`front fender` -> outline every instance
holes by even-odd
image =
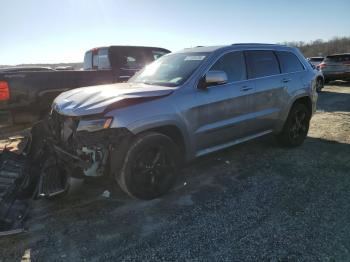
[[[146,119],[139,120],[128,124],[126,128],[135,135],[146,131],[164,127],[173,127],[180,131],[184,144],[186,154],[185,158],[188,160],[192,158],[193,152],[193,146],[187,129],[185,124],[181,120],[179,117],[171,115],[159,115],[157,116],[153,116]]]

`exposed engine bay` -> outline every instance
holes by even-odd
[[[54,111],[44,120],[35,124],[31,130],[31,136],[27,145],[21,154],[16,154],[4,149],[0,156],[0,230],[5,234],[17,233],[23,230],[23,221],[27,212],[28,201],[40,198],[49,198],[69,192],[75,180],[81,180],[85,177],[96,177],[114,173],[117,167],[116,162],[110,163],[111,154],[116,154],[122,141],[131,136],[130,132],[125,129],[110,129],[92,130],[87,127],[78,129],[79,122],[84,121],[76,117],[63,116]]]

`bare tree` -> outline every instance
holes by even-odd
[[[283,44],[290,46],[293,46],[299,48],[304,55],[305,57],[318,56],[325,56],[337,53],[350,53],[350,37],[335,37],[329,41],[325,41],[321,39],[314,40],[307,43],[300,41],[284,42]]]

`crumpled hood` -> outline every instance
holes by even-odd
[[[68,91],[61,94],[53,101],[53,108],[61,114],[72,116],[82,116],[98,114],[104,112],[106,108],[112,105],[117,105],[117,103],[126,99],[149,98],[168,95],[175,90],[173,88],[149,85],[138,83],[118,83],[116,84],[102,85],[79,88]]]

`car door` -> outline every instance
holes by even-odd
[[[249,126],[251,115],[251,96],[254,92],[255,87],[253,82],[247,79],[245,61],[243,52],[239,51],[226,53],[222,56],[211,66],[209,70],[215,70],[224,71],[228,78],[228,82],[224,84],[211,86],[203,90],[197,90],[196,96],[196,100],[202,102],[197,106],[199,115],[201,115],[201,120],[200,124],[195,131],[195,135],[197,155],[201,155],[224,147],[238,139],[246,136],[246,133],[250,133]]]
[[[250,50],[245,52],[248,74],[248,78],[255,82],[255,91],[251,98],[251,111],[254,112],[254,120],[252,123],[251,132],[255,134],[272,132],[279,118],[279,114],[284,104],[286,94],[286,86],[281,75],[279,64],[277,57],[272,50]]]

